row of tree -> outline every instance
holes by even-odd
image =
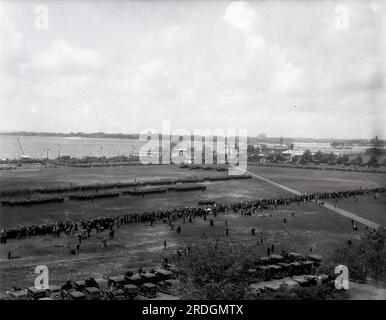
[[[372,154],[367,162],[367,163],[364,162],[362,155],[359,154],[356,158],[350,160],[348,154],[344,154],[338,156],[332,153],[324,153],[320,151],[316,152],[313,156],[310,150],[306,150],[301,156],[293,158],[293,162],[298,162],[302,164],[311,164],[309,163],[319,164],[342,165],[340,164],[358,165],[358,166],[362,165],[367,164],[369,166],[376,166],[380,165],[377,155]],[[382,165],[386,165],[385,160]]]
[[[375,232],[368,232],[363,235],[360,240],[348,242],[347,247],[342,248],[335,251],[331,260],[332,265],[344,264],[348,267],[350,274],[350,278],[357,280],[367,281],[365,280],[370,277],[376,282],[386,285],[386,230],[381,227]]]

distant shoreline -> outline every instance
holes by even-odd
[[[131,140],[135,139],[135,140],[139,139],[139,134],[119,134],[97,133],[58,133],[36,132],[0,132],[0,136],[21,136],[44,137],[49,137],[72,138],[94,138],[99,139],[103,138],[108,139],[127,139]]]
[[[138,140],[141,134],[135,133],[130,134],[112,133],[105,133],[101,132],[91,133],[76,132],[64,133],[40,132],[31,132],[22,131],[18,132],[0,132],[0,136],[21,136],[42,137],[81,138],[108,139],[119,139],[134,140]],[[365,143],[369,143],[372,139],[345,139],[329,138],[331,139],[323,138],[303,138],[285,137],[283,143],[291,143],[296,140],[306,142],[336,142],[357,143],[361,144]],[[277,137],[267,137],[263,140],[252,136],[248,136],[248,143],[279,143],[281,138]],[[384,141],[382,138],[380,141]]]

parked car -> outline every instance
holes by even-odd
[[[106,292],[108,300],[125,300],[125,295],[123,290],[121,289],[114,289]]]
[[[28,296],[26,290],[13,290],[8,292],[8,296],[9,296],[11,300],[28,300]]]
[[[96,280],[95,278],[96,286],[99,290],[100,288],[101,294],[102,299],[107,299],[107,292],[109,289],[108,280],[103,278],[97,278]]]
[[[279,279],[282,278],[282,267],[278,265],[270,265],[267,267],[271,268],[269,270],[271,278],[275,279]]]
[[[128,284],[124,286],[123,289],[125,296],[128,299],[134,299],[139,294],[139,290],[138,286],[137,286],[133,284]]]
[[[158,279],[156,275],[154,273],[146,272],[147,273],[140,274],[140,275],[144,281],[144,283],[151,283],[156,284]]]
[[[316,266],[319,266],[322,261],[322,257],[318,255],[309,255],[308,258],[309,260],[313,261]]]
[[[49,297],[55,300],[60,300],[61,298],[61,287],[56,285],[51,285],[46,289],[46,293],[47,297]]]
[[[133,284],[139,287],[144,283],[144,279],[138,274],[134,274],[134,275],[127,277],[126,278],[126,279],[129,284]]]
[[[123,287],[126,283],[125,277],[123,276],[113,276],[108,279],[108,282],[110,290],[113,290],[122,289]]]
[[[300,277],[295,277],[291,280],[298,282],[300,286],[305,287],[312,285],[312,281],[308,278],[303,277],[299,276]]]
[[[38,300],[38,299],[46,297],[47,295],[46,289],[40,288],[38,288],[34,286],[32,287],[27,288],[27,294],[29,299],[34,300]]]
[[[302,269],[303,273],[307,274],[311,273],[312,269],[314,265],[314,262],[309,260],[305,260],[300,262],[302,266]]]
[[[85,294],[81,292],[76,290],[72,290],[67,293],[67,299],[70,300],[86,300],[86,296]]]
[[[300,262],[294,261],[296,262],[292,262],[290,263],[291,269],[291,273],[297,275],[301,274],[302,273],[301,266]]]
[[[276,262],[280,262],[284,261],[284,257],[280,255],[276,254],[271,254],[270,259],[270,261],[276,263]]]
[[[294,252],[290,252],[288,255],[288,258],[289,256],[290,260],[295,261],[303,260],[304,258],[304,256],[298,253]]]
[[[140,294],[148,298],[155,298],[157,295],[157,286],[154,284],[150,283],[146,283],[142,285],[140,289]]]
[[[86,300],[101,300],[101,290],[99,288],[93,287],[86,287],[84,291],[84,293],[86,296]]]
[[[73,286],[75,290],[82,292],[84,291],[86,286],[85,285],[85,281],[81,280],[83,281],[75,281]]]
[[[155,273],[161,281],[162,280],[167,280],[172,278],[173,276],[173,272],[169,270],[161,269],[155,269]]]

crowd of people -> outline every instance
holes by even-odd
[[[215,216],[220,213],[232,212],[247,216],[255,214],[262,210],[271,209],[275,209],[279,206],[312,201],[332,200],[346,199],[352,197],[356,199],[362,195],[371,195],[376,199],[380,193],[385,193],[386,187],[368,188],[342,191],[308,193],[285,197],[282,196],[264,199],[260,199],[245,201],[239,201],[227,203],[209,203],[205,205],[202,203],[197,206],[178,208],[163,210],[155,210],[148,212],[134,212],[121,215],[88,218],[84,218],[76,220],[69,220],[52,223],[39,224],[33,225],[20,225],[16,227],[1,229],[1,243],[5,244],[8,239],[21,239],[33,236],[52,234],[55,237],[59,237],[63,234],[68,235],[75,235],[79,234],[83,237],[90,236],[90,232],[94,230],[98,233],[107,230],[114,230],[122,225],[133,223],[142,223],[146,222],[151,224],[155,221],[161,221],[170,225],[173,229],[175,220],[181,218],[185,221],[187,220],[191,223],[195,217],[200,217],[206,220],[207,216],[212,213]],[[178,232],[182,232],[180,228]]]

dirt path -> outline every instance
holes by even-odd
[[[381,226],[380,225],[367,219],[363,218],[348,211],[338,208],[333,205],[329,203],[324,201],[322,205],[324,207],[339,214],[371,228],[378,228]],[[256,178],[276,186],[277,187],[285,190],[293,194],[298,195],[302,195],[303,193],[294,189],[291,188],[283,185],[264,177],[249,171],[246,171],[247,173]]]

